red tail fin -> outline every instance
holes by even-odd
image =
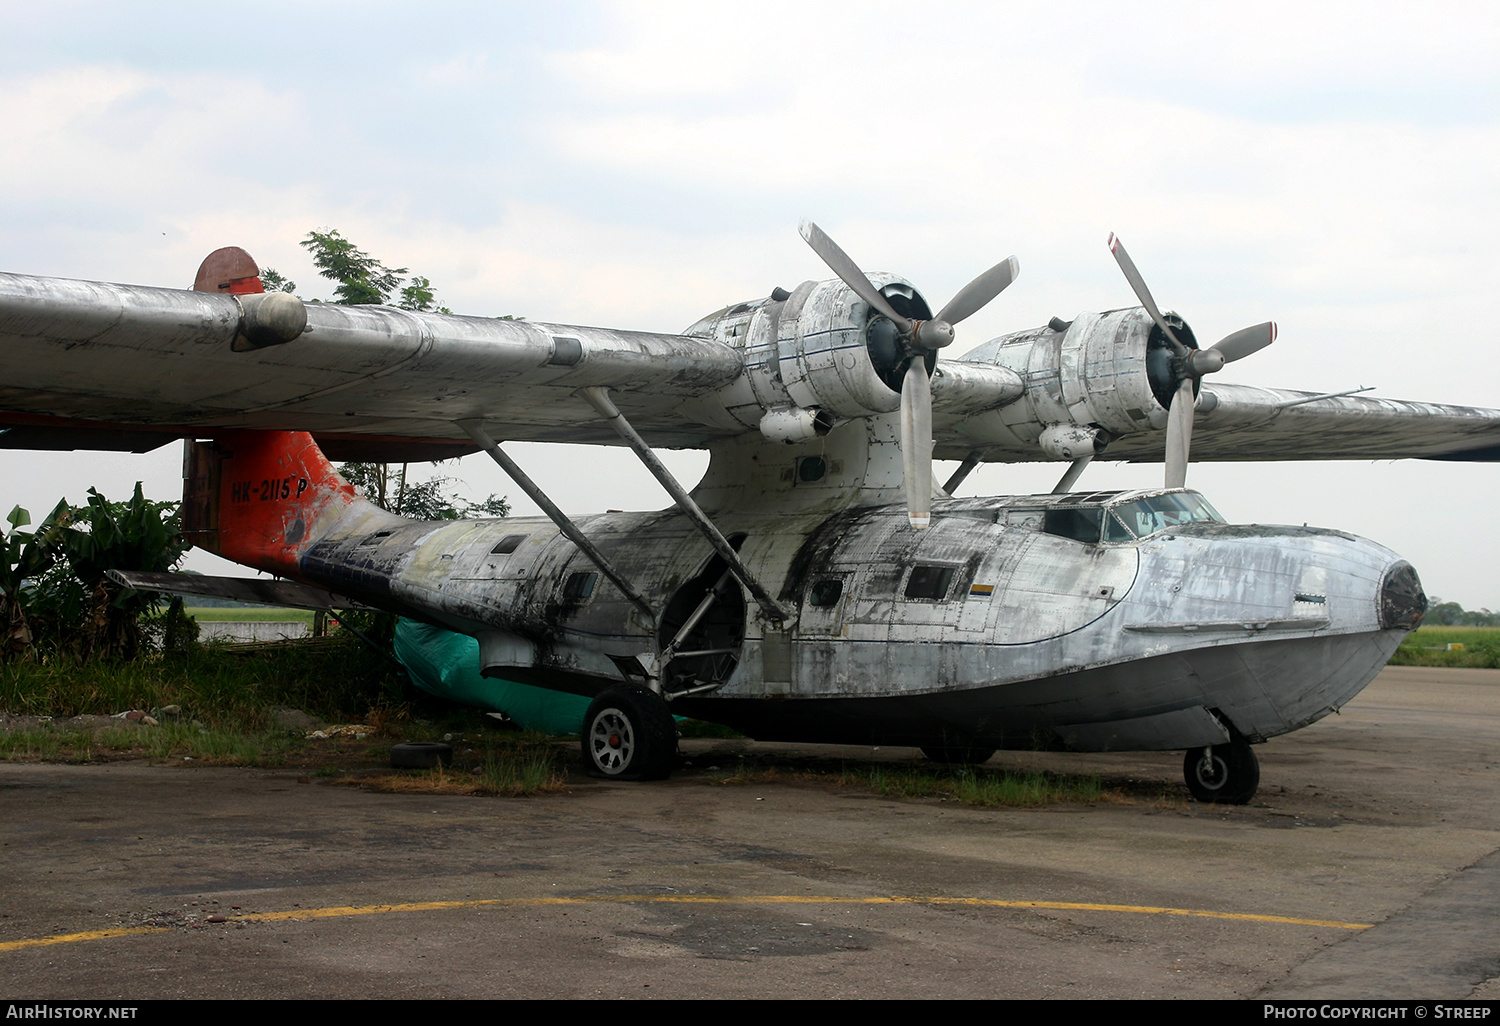
[[[259,269],[252,257],[241,247],[224,247],[209,254],[201,264],[192,290],[203,292],[224,292],[234,294],[256,294],[265,292],[259,276]]]
[[[223,434],[212,442],[188,442],[183,511],[184,532],[192,543],[241,564],[295,579],[299,578],[300,555],[325,527],[362,499],[341,477],[306,432],[239,431]]]

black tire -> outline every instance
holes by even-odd
[[[988,761],[996,752],[996,748],[975,747],[924,746],[920,750],[928,760],[938,763],[953,765],[979,765]]]
[[[666,779],[676,759],[676,734],[675,723],[662,696],[636,684],[611,687],[595,698],[587,710],[581,742],[585,764],[591,776],[626,781]]]
[[[450,765],[452,760],[452,746],[441,742],[406,742],[393,745],[390,751],[390,760],[393,768],[406,769],[424,769]]]
[[[1205,748],[1201,747],[1187,750],[1184,761],[1184,776],[1189,790],[1194,798],[1205,803],[1242,805],[1247,803],[1255,796],[1259,782],[1258,759],[1250,745],[1242,737],[1236,736],[1229,742]]]

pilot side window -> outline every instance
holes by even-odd
[[[1051,509],[1045,513],[1043,527],[1045,533],[1089,543],[1100,542],[1103,510],[1096,508],[1086,509]]]
[[[947,598],[955,570],[952,566],[918,565],[913,567],[905,591],[905,597],[909,599],[922,599],[942,601]]]

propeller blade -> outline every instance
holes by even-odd
[[[1274,322],[1267,322],[1242,329],[1227,336],[1211,347],[1222,354],[1226,363],[1234,362],[1267,347],[1274,342],[1277,335],[1277,329]]]
[[[982,308],[1013,282],[1019,273],[1019,265],[1015,256],[1011,256],[980,275],[961,289],[934,318],[951,325],[958,323]]]
[[[901,442],[905,486],[910,524],[914,529],[923,530],[929,526],[932,494],[932,429],[930,384],[925,363],[919,356],[910,360],[901,391]]]
[[[804,220],[799,228],[802,237],[827,265],[865,302],[895,323],[903,334],[911,334],[913,323],[897,313],[864,273],[844,251],[813,222]]]
[[[1159,311],[1142,277],[1117,236],[1111,233],[1109,237],[1109,247],[1117,262],[1143,307],[1171,341],[1179,357],[1185,355],[1187,349],[1178,339]]]
[[[1195,397],[1192,377],[1185,377],[1173,397],[1169,412],[1165,452],[1165,488],[1185,488],[1185,483],[1193,423]]]

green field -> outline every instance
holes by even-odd
[[[1391,665],[1407,665],[1479,668],[1500,668],[1500,627],[1471,627],[1423,626],[1405,640],[1390,661]],[[1448,645],[1461,645],[1462,649],[1449,649]]]
[[[282,607],[200,607],[186,606],[184,612],[200,622],[312,622],[315,611]]]

